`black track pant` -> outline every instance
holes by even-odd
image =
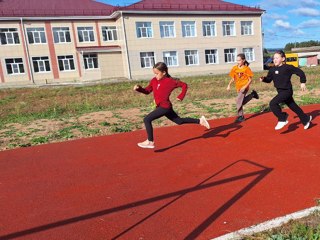
[[[189,118],[180,118],[172,108],[166,109],[168,108],[157,107],[155,110],[150,113],[144,118],[144,122],[146,129],[149,141],[154,141],[152,121],[157,119],[163,116],[165,116],[170,120],[174,122],[179,125],[184,124],[190,123],[195,124],[199,124],[200,122],[200,120],[199,119]]]
[[[270,108],[273,113],[278,119],[278,121],[285,121],[287,117],[287,115],[284,111],[283,113],[282,110],[280,106],[280,103],[285,103],[291,110],[297,114],[301,121],[304,126],[309,120],[309,118],[303,111],[295,102],[293,98],[293,90],[291,89],[285,90],[281,89],[277,89],[278,93],[271,101],[270,104]]]

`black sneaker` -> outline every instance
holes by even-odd
[[[236,118],[235,123],[237,123],[245,121],[245,120],[244,116],[240,116]]]
[[[251,93],[253,96],[254,97],[252,98],[259,99],[259,97],[258,93],[254,90],[253,89]]]

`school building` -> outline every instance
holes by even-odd
[[[218,0],[144,0],[125,7],[114,6],[91,0],[0,0],[0,84],[18,84],[33,83],[37,84],[87,81],[124,78],[133,79],[150,79],[152,75],[152,67],[155,62],[164,61],[168,65],[170,74],[177,76],[215,74],[228,72],[235,63],[237,54],[243,52],[250,63],[250,67],[254,70],[263,70],[263,64],[262,9],[234,4]]]

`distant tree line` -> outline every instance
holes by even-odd
[[[298,48],[307,47],[320,46],[320,41],[317,41],[311,40],[309,41],[302,42],[288,43],[286,44],[284,50],[287,51],[291,51],[292,48]]]

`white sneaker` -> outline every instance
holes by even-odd
[[[275,130],[279,130],[283,128],[284,126],[288,124],[288,120],[284,121],[279,121],[275,127]]]
[[[150,149],[155,147],[154,142],[147,140],[145,141],[137,144],[137,145],[142,148],[150,148]]]
[[[208,129],[210,129],[210,126],[208,122],[204,116],[201,116],[200,120],[200,124]]]
[[[311,114],[309,120],[304,126],[304,128],[305,130],[309,128],[312,118]]]

